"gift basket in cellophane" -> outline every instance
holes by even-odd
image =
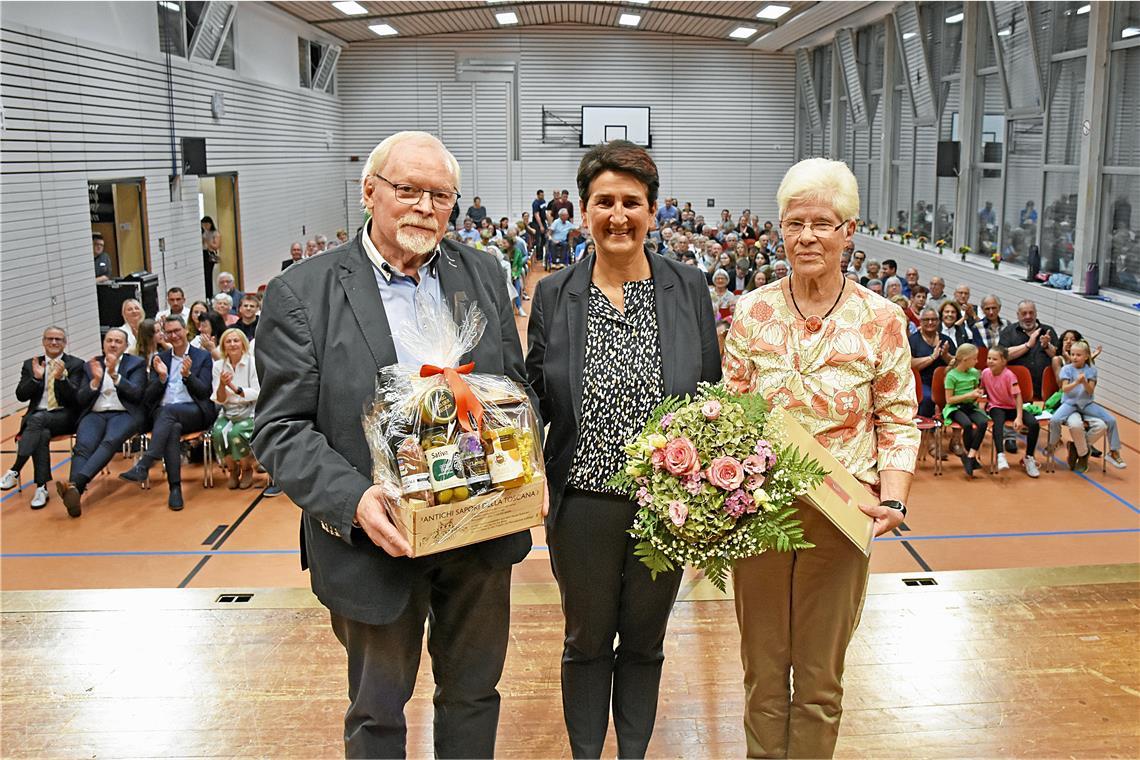
[[[418,290],[414,302],[414,319],[394,328],[393,338],[404,361],[383,369],[378,375],[375,397],[366,405],[362,420],[373,460],[373,482],[387,486],[392,520],[411,545],[413,556],[422,556],[504,536],[542,524],[545,479],[536,414],[522,385],[506,377],[475,372],[474,363],[458,364],[462,357],[476,346],[486,327],[485,317],[475,304],[461,310],[458,323],[445,308]]]

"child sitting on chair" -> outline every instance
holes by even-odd
[[[980,386],[981,375],[975,366],[977,358],[977,347],[970,343],[963,343],[956,351],[950,370],[945,377],[946,405],[943,411],[945,424],[957,423],[962,428],[962,445],[965,451],[960,457],[967,476],[972,478],[975,469],[981,469],[982,465],[977,459],[978,450],[984,438],[989,418],[983,410],[987,398]]]
[[[1088,468],[1089,449],[1083,426],[1083,420],[1099,420],[1107,430],[1109,450],[1106,460],[1121,470],[1127,466],[1120,454],[1121,445],[1116,418],[1104,408],[1093,400],[1097,379],[1097,371],[1092,362],[1092,354],[1087,341],[1074,341],[1070,349],[1070,363],[1064,365],[1060,372],[1060,379],[1063,398],[1061,406],[1054,412],[1050,421],[1048,449],[1050,454],[1060,440],[1062,424],[1068,424],[1073,440],[1070,444],[1070,467],[1076,472],[1085,472]]]
[[[1012,450],[1016,454],[1016,435],[1022,426],[1027,427],[1026,454],[1022,462],[1027,475],[1032,478],[1039,478],[1039,471],[1034,457],[1039,435],[1039,425],[1034,415],[1023,415],[1023,398],[1016,375],[1008,367],[1008,348],[1004,346],[995,346],[989,349],[987,356],[987,368],[981,372],[981,384],[988,399],[986,410],[993,422],[992,434],[994,447],[997,452],[997,468],[999,472],[1010,468],[1005,455],[1006,430],[1005,423],[1012,422],[1011,436]]]

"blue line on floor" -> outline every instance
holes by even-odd
[[[1140,508],[1114,493],[1114,492],[1089,477],[1083,473],[1073,473],[1084,480],[1121,503],[1135,513],[1140,514]]]
[[[27,558],[64,558],[87,557],[119,557],[142,556],[202,556],[225,555],[299,555],[299,550],[295,549],[283,550],[222,550],[212,551],[208,550],[164,551],[101,551],[79,552],[50,552],[8,553],[0,554],[0,559]]]
[[[0,498],[0,504],[2,504],[12,497],[24,491],[25,488],[34,485],[34,481],[29,481],[22,483],[20,487],[14,491]],[[51,468],[52,472],[70,461],[71,457],[66,457],[66,458]]]
[[[978,534],[961,534],[917,536],[913,535],[901,536],[885,536],[874,539],[877,542],[895,541],[950,540],[1038,537],[1118,534],[1140,534],[1140,528],[1120,528],[1118,529],[1101,529],[1002,533]]]

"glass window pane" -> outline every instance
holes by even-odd
[[[883,48],[885,37],[884,25],[880,23],[872,27],[863,28],[856,33],[856,44],[858,52],[858,58],[865,89],[868,94],[872,91],[882,88],[883,80],[883,68],[884,52]]]
[[[1111,40],[1115,42],[1140,36],[1140,2],[1121,2],[1112,3],[1114,12],[1113,21],[1113,29]]]
[[[164,53],[169,53],[176,56],[185,57],[185,41],[182,28],[183,22],[181,9],[171,9],[170,4],[157,4],[160,51]]]
[[[976,63],[979,70],[996,67],[996,58],[990,29],[991,25],[985,8],[979,4],[977,10],[978,18],[977,57]]]
[[[1051,172],[1046,175],[1044,200],[1045,206],[1041,215],[1041,266],[1043,271],[1071,273],[1075,237],[1078,196],[1078,174],[1071,172]]]
[[[916,238],[921,235],[932,241],[931,237],[933,228],[937,155],[938,127],[917,127],[915,141],[914,196],[911,220],[911,230]]]
[[[1032,2],[1031,6],[1042,14],[1043,20],[1054,27],[1051,31],[1054,53],[1083,49],[1087,48],[1090,0],[1079,0],[1075,2]]]
[[[1009,93],[1010,107],[1015,110],[1040,109],[1041,105],[1037,64],[1030,36],[1030,22],[1026,15],[1025,5],[1021,2],[993,2],[992,7],[997,23],[997,34]]]
[[[924,7],[924,12],[929,14],[929,25],[934,34],[934,44],[929,49],[934,51],[932,75],[938,79],[958,73],[961,68],[961,43],[964,11],[961,3],[936,3]]]
[[[975,253],[988,257],[998,248],[998,226],[997,221],[999,217],[1002,186],[1001,172],[1000,168],[982,170],[975,194],[977,212],[973,215],[970,245]]]
[[[1047,151],[1047,162],[1054,164],[1078,165],[1082,133],[1083,104],[1085,77],[1085,57],[1053,63],[1052,68],[1048,114],[1049,124],[1049,133]]]
[[[1004,207],[1004,221],[1002,233],[1002,261],[1026,264],[1029,246],[1036,242],[1039,219],[1039,211],[1036,206],[1043,180],[1042,149],[1043,120],[1039,119],[1012,121],[1006,177],[1006,195]]]
[[[982,106],[979,110],[979,152],[977,158],[982,163],[1001,164],[1005,129],[1004,105],[999,77],[995,74],[979,78],[978,94]]]
[[[1140,166],[1140,46],[1111,52],[1111,74],[1108,103],[1109,114],[1106,139],[1105,165],[1110,166]]]
[[[937,200],[932,243],[939,239],[946,240],[948,244],[953,243],[953,228],[954,212],[956,207],[957,177],[937,177]],[[939,128],[939,141],[957,141],[956,127],[958,114],[960,107],[960,83],[954,80],[949,86]]]
[[[1108,175],[1104,177],[1102,206],[1103,220],[1101,228],[1107,235],[1101,246],[1102,270],[1107,264],[1109,285],[1140,293],[1140,218],[1133,215],[1133,208],[1140,208],[1140,176]]]
[[[915,154],[914,123],[909,94],[905,88],[896,91],[895,112],[894,116],[895,134],[894,154],[892,163],[891,216],[886,222],[888,227],[896,227],[900,233],[910,229],[911,203],[913,164]]]

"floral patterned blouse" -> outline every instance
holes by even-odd
[[[722,371],[728,388],[734,392],[758,392],[773,406],[784,407],[857,478],[872,486],[878,483],[881,470],[914,471],[920,435],[913,421],[917,406],[905,317],[900,307],[860,286],[854,286],[816,334],[807,330],[805,321],[791,308],[782,280],[743,295],[737,304],[732,327],[726,339]]]

